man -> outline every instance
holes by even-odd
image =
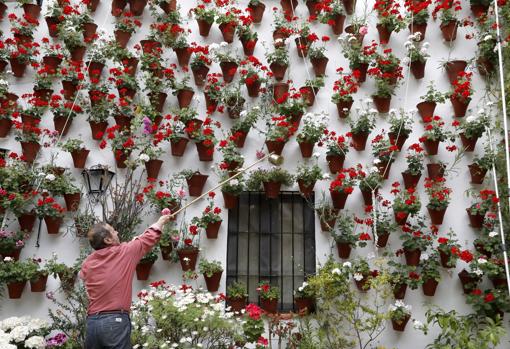
[[[88,238],[92,247],[95,251],[87,257],[82,265],[80,276],[84,281],[89,300],[88,311],[86,341],[86,349],[112,348],[119,349],[132,348],[130,340],[131,330],[131,323],[129,315],[132,298],[132,282],[136,266],[140,260],[160,239],[162,227],[170,220],[171,215],[163,215],[141,235],[126,243],[120,243],[117,230],[105,223],[96,223],[88,233]]]

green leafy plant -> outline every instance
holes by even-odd
[[[224,269],[220,261],[212,260],[214,261],[209,261],[205,259],[201,259],[199,262],[199,269],[200,273],[205,275],[208,277],[212,277],[214,274],[222,272]]]

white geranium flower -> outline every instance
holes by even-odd
[[[13,258],[11,257],[4,257],[4,262],[9,262],[13,260]]]
[[[477,264],[483,264],[487,263],[487,260],[483,258],[478,258],[477,262],[479,263]]]
[[[333,275],[334,274],[339,275],[341,274],[341,270],[339,268],[335,268],[331,271]]]
[[[495,237],[499,235],[498,234],[496,231],[492,231],[488,234],[490,238],[491,237]]]
[[[357,281],[361,281],[363,279],[363,275],[360,273],[354,273],[353,278]]]
[[[478,268],[476,268],[471,271],[478,276],[482,276],[483,275],[483,271],[480,269]]]
[[[416,330],[423,330],[425,327],[423,323],[419,321],[414,319],[413,322],[413,328]]]
[[[485,112],[485,111],[483,108],[478,110],[478,114],[484,114]],[[491,101],[490,103],[492,103]],[[489,105],[488,103],[487,105]]]
[[[427,49],[431,46],[430,45],[429,42],[425,42],[422,44],[422,48],[423,47]]]
[[[245,110],[244,110],[240,112],[240,117],[244,117],[243,118],[247,115],[247,111]]]
[[[381,160],[377,158],[373,160],[373,163],[376,164],[376,165],[381,163]]]
[[[52,174],[48,174],[45,176],[45,180],[52,181],[54,181],[56,178],[56,176]]]
[[[476,121],[476,118],[473,116],[471,115],[467,117],[466,120],[467,123],[471,123]]]
[[[420,259],[421,257],[421,260],[425,261],[429,259],[429,255],[426,253],[422,253]]]
[[[228,43],[224,41],[220,43],[220,46],[223,47],[227,47],[228,45]]]
[[[147,154],[141,154],[139,157],[139,159],[143,162],[147,162],[151,159],[150,158]]]
[[[43,349],[46,347],[46,343],[44,337],[40,336],[32,336],[25,341],[24,345],[26,348]]]
[[[322,177],[322,179],[327,180],[329,180],[331,178],[329,173],[324,173]]]
[[[487,41],[492,39],[492,35],[489,34],[487,35],[483,38],[483,41]]]
[[[349,261],[343,263],[343,267],[347,268],[351,268],[352,265],[351,262],[347,262]]]

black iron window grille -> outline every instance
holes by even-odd
[[[272,285],[280,287],[279,311],[288,311],[293,309],[294,297],[293,291],[303,284],[306,275],[315,274],[316,257],[315,252],[315,215],[310,203],[314,201],[313,197],[309,198],[309,202],[302,198],[298,192],[281,192],[278,199],[268,200],[262,192],[245,192],[240,195],[238,207],[229,211],[228,228],[227,263],[227,286],[234,281],[244,282],[248,288],[249,302],[254,303],[259,303],[259,298],[256,289],[260,281],[268,280]]]

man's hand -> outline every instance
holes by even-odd
[[[160,217],[156,223],[157,226],[161,227],[161,228],[171,220],[172,216],[173,215],[167,214],[160,216]]]

